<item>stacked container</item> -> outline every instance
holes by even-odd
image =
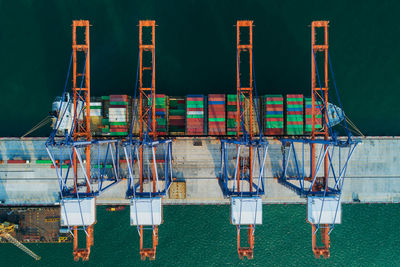
[[[226,135],[225,124],[226,126],[225,109],[225,95],[223,94],[209,94],[208,97],[208,134],[211,135]]]
[[[155,97],[155,108],[156,126],[156,130],[158,135],[167,135],[168,130],[167,119],[167,98],[165,94],[156,94]]]
[[[253,116],[252,117],[252,125],[253,135],[255,135],[259,134],[259,126],[258,122],[260,114],[260,109],[259,100],[261,99],[255,98],[253,100],[252,114],[250,115],[249,110],[250,112],[250,99],[246,98],[244,102],[244,112],[246,129],[249,131],[251,129],[249,128],[250,122],[250,116]],[[261,120],[260,123],[261,125]]]
[[[128,135],[128,109],[129,97],[126,95],[110,95],[110,100],[108,112],[109,114],[110,136],[124,136]]]
[[[310,98],[305,98],[305,132],[310,133],[312,132],[312,99]],[[322,127],[322,118],[321,107],[321,103],[320,101],[316,101],[315,112],[315,130],[320,130]]]
[[[204,96],[202,95],[187,95],[186,100],[186,134],[189,135],[204,135]]]
[[[286,133],[289,135],[302,135],[303,133],[303,126],[304,122],[303,117],[303,104],[304,102],[303,95],[299,94],[293,95],[288,94],[287,97],[286,102],[287,100]]]
[[[102,131],[102,102],[100,101],[96,101],[94,98],[90,103],[90,128],[92,133],[94,133],[94,135],[100,135]]]
[[[138,136],[139,134],[139,99],[137,99],[131,98],[130,105],[129,105],[128,124],[128,128],[130,132],[131,127],[132,129],[132,132],[134,136]],[[132,121],[132,117],[134,117],[133,120],[133,126],[132,128],[131,126]]]
[[[109,115],[109,109],[110,97],[108,96],[103,96],[101,97],[102,101],[102,116],[103,114],[102,121],[102,135],[108,135],[110,134]]]
[[[265,135],[284,135],[284,126],[283,95],[267,95],[262,97],[263,105],[263,126]]]
[[[177,98],[173,97],[175,98],[169,98],[169,133],[172,135],[184,135],[185,133],[185,100],[182,98]]]
[[[227,103],[226,107],[227,115],[227,126],[226,124],[227,131],[227,135],[236,135],[236,126],[237,106],[237,95],[230,94],[228,95],[227,96]]]

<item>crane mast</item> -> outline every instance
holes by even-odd
[[[312,125],[311,140],[315,140],[318,136],[322,136],[326,142],[329,138],[328,125],[324,123],[321,130],[316,130],[317,99],[323,99],[323,103],[328,103],[328,93],[329,89],[328,82],[328,50],[329,46],[328,41],[328,31],[329,21],[313,21],[311,25],[311,74],[312,88],[311,92],[312,108]],[[320,226],[321,234],[320,232],[322,246],[317,246],[317,237],[316,233],[317,229],[315,224],[312,224],[312,249],[316,258],[322,256],[327,259],[330,255],[329,249],[330,245],[329,230],[329,225],[323,224]],[[324,157],[323,176],[316,180],[312,188],[312,191],[322,191],[327,188],[329,169],[329,157]],[[316,177],[318,171],[317,169],[316,144],[311,142],[311,177]],[[317,76],[317,65],[315,64],[317,55],[322,53],[323,59],[323,79],[319,79]],[[323,28],[323,44],[317,44],[317,28]],[[326,122],[328,122],[327,112],[323,106],[322,108],[322,113]],[[324,150],[327,150],[329,144],[324,144]],[[317,80],[322,80],[322,84],[317,84]]]
[[[321,257],[328,258],[330,254],[330,234],[334,228],[335,224],[340,224],[342,215],[341,202],[341,196],[347,167],[355,148],[360,141],[353,138],[352,134],[347,125],[346,120],[339,122],[347,136],[339,138],[333,127],[337,124],[331,122],[328,114],[329,100],[328,96],[329,88],[329,74],[330,72],[339,105],[338,109],[343,110],[334,78],[329,54],[328,33],[329,21],[313,21],[311,27],[311,137],[290,137],[281,138],[283,157],[283,172],[278,181],[293,190],[301,196],[307,198],[307,221],[312,225],[312,249],[316,259]],[[322,114],[322,126],[317,121],[318,114]],[[321,241],[317,242],[319,232]],[[310,149],[306,152],[307,145]],[[322,61],[322,66],[318,66]],[[316,129],[319,124],[320,129]],[[302,152],[297,153],[298,149]]]
[[[123,143],[126,160],[128,168],[128,189],[126,195],[130,200],[130,215],[131,225],[137,227],[140,238],[140,255],[142,260],[149,259],[154,261],[158,242],[158,227],[162,222],[162,197],[165,196],[172,181],[172,140],[168,139],[158,139],[156,128],[156,112],[155,67],[155,32],[156,22],[153,20],[139,20],[139,54],[135,92],[134,111],[132,115],[132,119],[131,128],[128,139]],[[149,248],[144,246],[144,232],[151,232],[152,238],[152,244]],[[139,126],[139,137],[134,136],[133,127],[137,118]],[[164,153],[163,157],[161,161],[156,158]],[[139,112],[136,119],[136,106]],[[136,170],[133,163],[137,163]],[[136,102],[137,91],[139,95]]]
[[[139,91],[140,95],[139,100],[139,132],[141,141],[151,137],[154,141],[157,137],[155,114],[155,27],[156,25],[154,20],[139,20]],[[156,247],[158,244],[158,227],[156,224],[153,228],[152,235],[153,245],[149,248],[144,248],[143,244],[144,236],[144,226],[140,225],[140,253],[142,261],[148,257],[151,261],[155,259]],[[143,187],[144,173],[144,146],[139,146],[139,153],[141,168],[139,168],[140,192],[144,191]],[[144,28],[150,28],[151,32],[151,39],[150,43],[145,43],[143,34]],[[145,84],[144,77],[144,72],[151,72],[151,80],[150,84]],[[153,175],[152,183],[152,191],[156,192],[156,177]],[[151,60],[150,64],[146,66],[145,57],[145,53],[149,53],[147,59]],[[155,173],[156,167],[156,161],[153,160],[152,165],[153,174]],[[150,177],[147,178],[150,183]]]
[[[76,129],[73,134],[74,141],[78,141],[80,139],[87,141],[91,141],[92,139],[90,128],[90,52],[89,29],[90,25],[88,20],[74,20],[72,26],[72,40],[73,62],[73,73],[72,77],[73,83],[72,87],[73,93],[73,108],[76,113],[78,110],[78,103],[83,103],[83,118],[81,121],[79,114],[74,116],[73,125],[76,125]],[[86,248],[78,248],[78,227],[74,226],[73,254],[76,261],[80,259],[87,261],[89,259],[90,249],[94,242],[93,237],[93,224],[87,227]],[[86,184],[86,193],[89,193],[91,189],[90,184],[91,175],[90,170],[90,152],[91,146],[90,144],[85,147],[86,165],[86,176],[88,180]],[[74,185],[74,193],[78,193],[78,163],[76,150],[73,150],[73,157]],[[81,44],[77,39],[77,30],[80,28],[84,30],[84,40]],[[83,61],[84,67],[84,73],[78,73],[78,63],[82,64]],[[78,84],[78,77],[82,77],[80,84]]]
[[[246,258],[253,259],[254,238],[255,224],[262,224],[262,201],[260,196],[265,193],[264,184],[265,161],[268,146],[268,142],[264,139],[261,131],[259,136],[255,139],[253,125],[253,113],[258,110],[254,108],[254,92],[256,92],[254,77],[253,48],[253,21],[249,20],[238,20],[236,26],[236,46],[237,50],[236,61],[236,92],[237,98],[236,109],[236,138],[230,139],[221,139],[221,145],[222,149],[221,158],[221,173],[220,178],[223,191],[225,196],[231,197],[231,223],[235,225],[237,229],[237,251],[240,259]],[[241,245],[241,232],[247,229],[247,246]],[[258,119],[257,121],[260,129],[260,122]],[[248,35],[243,37],[245,31]],[[253,180],[254,176],[258,180]]]

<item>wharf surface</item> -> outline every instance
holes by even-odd
[[[59,186],[55,170],[50,164],[36,164],[35,160],[48,158],[45,146],[46,138],[0,138],[0,158],[3,162],[0,166],[0,205],[16,206],[59,205]],[[395,203],[400,202],[400,166],[399,161],[400,137],[367,137],[361,139],[362,143],[357,146],[348,167],[344,184],[342,196],[342,203]],[[219,139],[215,137],[177,137],[173,143],[173,163],[174,177],[186,181],[186,199],[171,199],[167,196],[163,201],[164,204],[186,205],[206,204],[204,205],[229,204],[229,198],[224,197],[217,178],[220,172],[221,156],[221,147]],[[282,171],[282,149],[281,142],[268,137],[269,145],[266,163],[265,183],[266,193],[263,197],[263,202],[268,204],[305,203],[306,200],[288,188],[279,183],[276,178]],[[129,200],[125,196],[127,188],[127,180],[123,180],[102,194],[96,200],[98,205],[124,205],[129,204]],[[14,164],[6,164],[8,159],[17,159],[28,160],[28,163]],[[309,159],[305,158],[306,164]]]

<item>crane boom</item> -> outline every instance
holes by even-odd
[[[36,260],[40,260],[42,258],[36,254],[20,242],[12,236],[10,234],[6,233],[2,233],[1,235],[0,233],[0,237],[4,238],[14,245],[19,248],[26,253],[32,257]]]

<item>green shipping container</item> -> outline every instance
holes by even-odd
[[[36,160],[36,164],[52,164],[52,161],[50,160]]]

